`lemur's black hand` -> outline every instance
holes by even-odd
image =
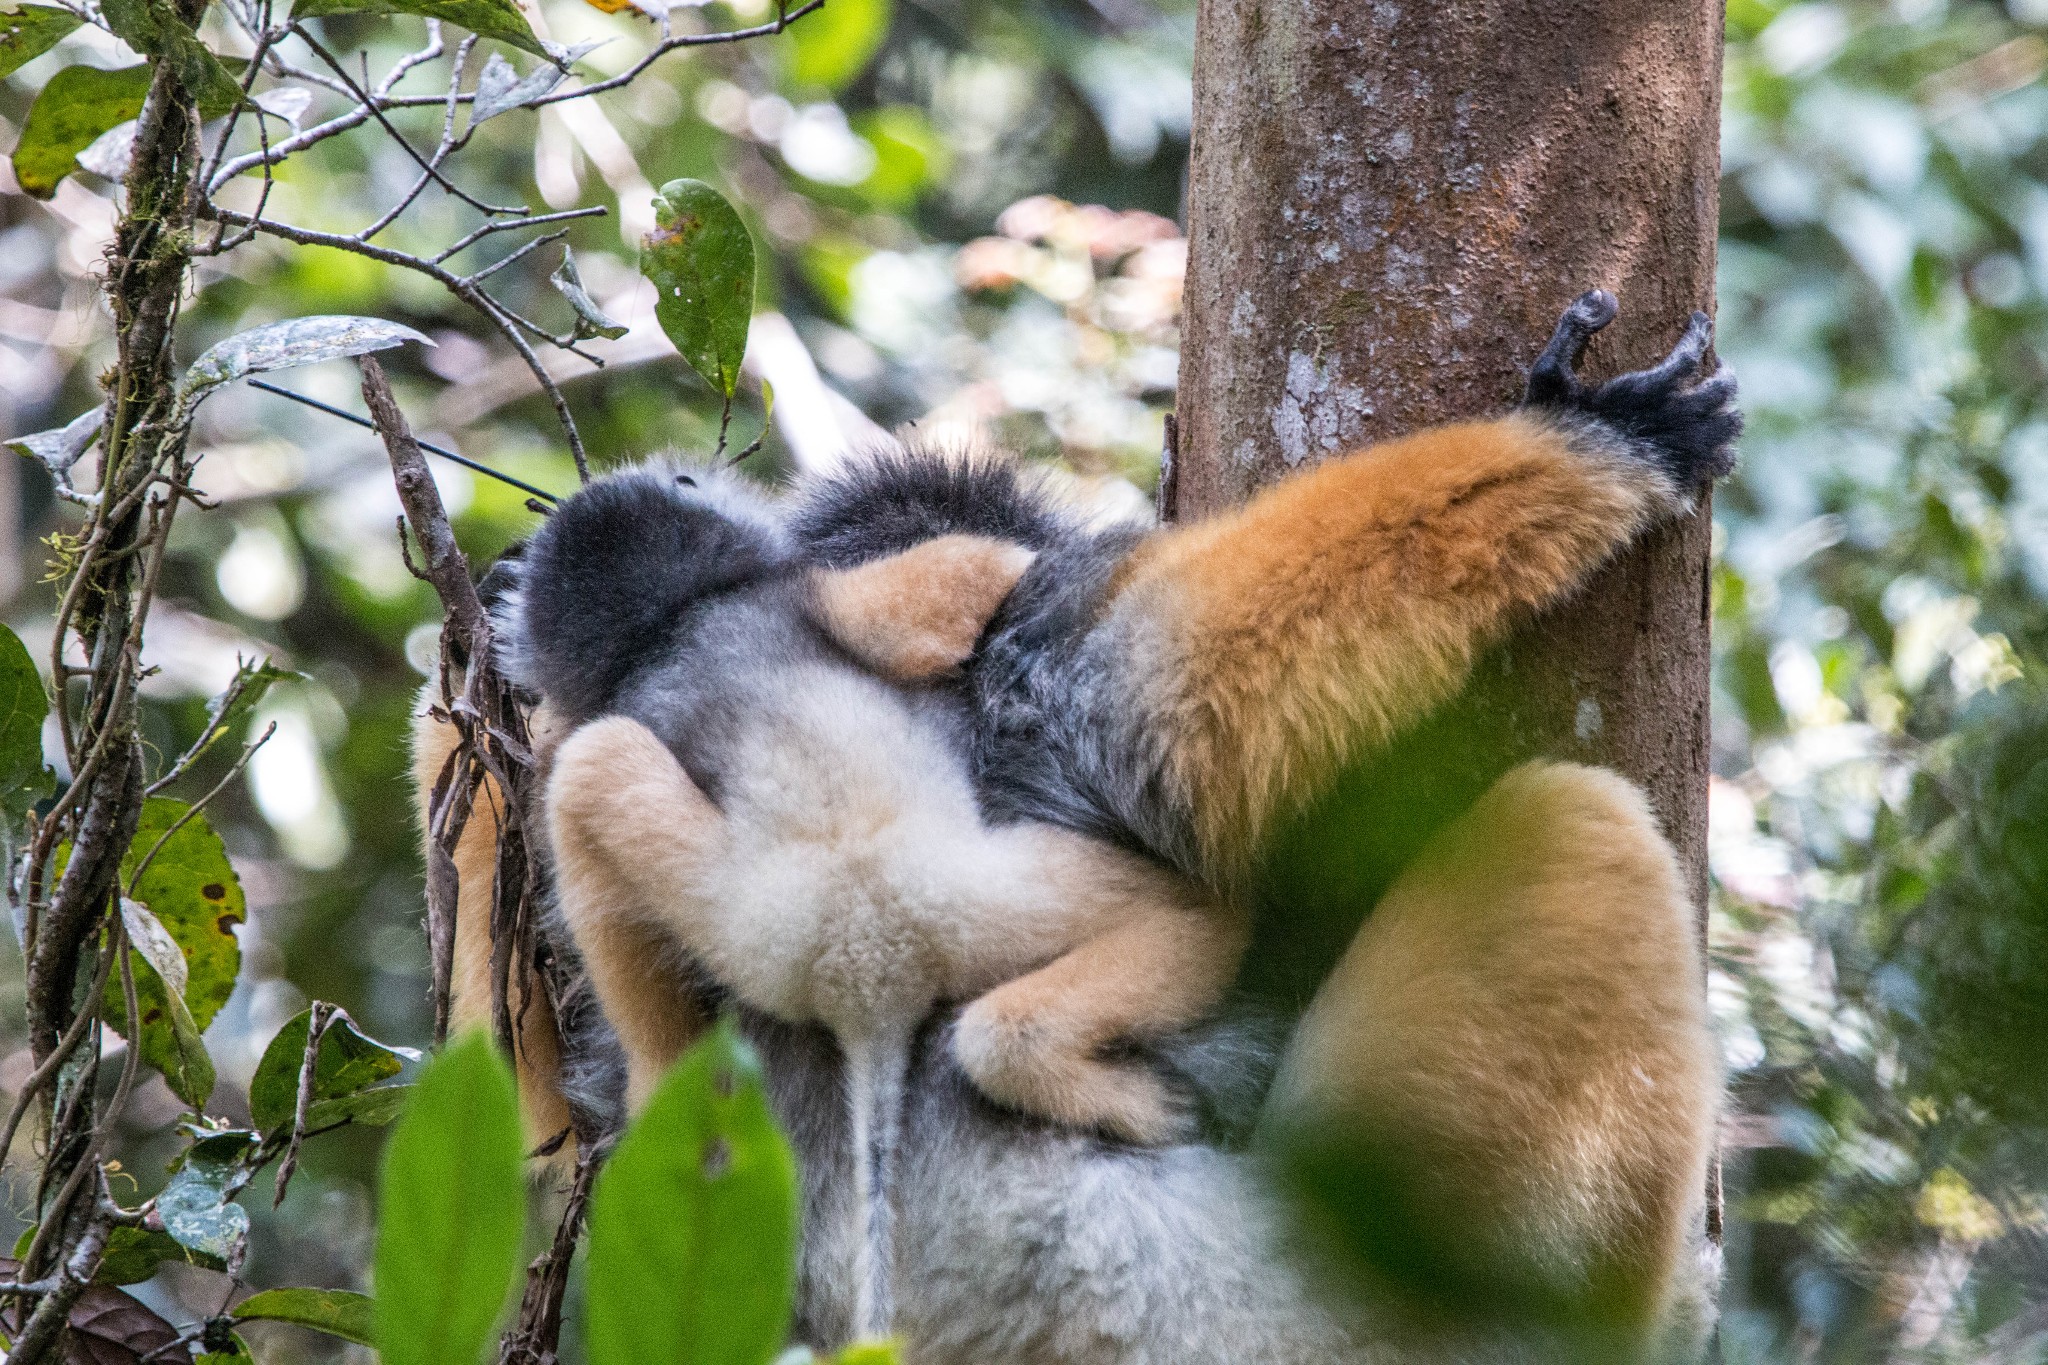
[[[1584,293],[1565,311],[1548,345],[1530,370],[1524,405],[1585,414],[1622,435],[1660,465],[1685,488],[1695,488],[1727,474],[1734,466],[1733,446],[1743,423],[1735,404],[1736,382],[1723,366],[1702,377],[1700,373],[1713,328],[1707,314],[1695,311],[1682,338],[1664,360],[1651,369],[1625,374],[1591,389],[1581,384],[1572,370],[1592,336],[1611,322],[1619,310],[1613,295],[1601,289]]]

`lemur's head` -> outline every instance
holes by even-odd
[[[703,606],[762,597],[752,590],[787,582],[792,590],[786,600],[831,641],[872,672],[903,682],[932,678],[966,661],[993,615],[1036,556],[1010,538],[947,533],[850,568],[816,566],[790,535],[787,510],[752,482],[718,467],[659,461],[598,480],[561,503],[521,553],[492,571],[507,676],[548,699],[574,722],[605,713],[628,677],[701,616]]]
[[[674,633],[699,603],[801,572],[792,542],[772,501],[749,481],[720,467],[663,459],[598,479],[561,503],[515,559],[500,561],[495,608],[508,674],[577,718],[602,713],[628,674]]]

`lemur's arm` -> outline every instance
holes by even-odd
[[[576,943],[604,1011],[627,1057],[628,1110],[636,1112],[705,1022],[675,930],[675,915],[700,902],[703,869],[724,841],[724,819],[655,736],[633,720],[613,716],[581,727],[557,751],[545,794],[546,815],[554,856],[559,909]]]
[[[1346,759],[1382,743],[1461,687],[1477,654],[1527,615],[1568,595],[1614,553],[1653,525],[1688,511],[1699,491],[1731,466],[1730,446],[1739,429],[1732,378],[1718,372],[1697,381],[1712,330],[1705,314],[1695,314],[1684,338],[1660,366],[1588,390],[1571,373],[1589,337],[1615,316],[1614,298],[1595,291],[1574,302],[1530,374],[1526,408],[1501,420],[1444,426],[1331,462],[1265,492],[1238,513],[1152,536],[1126,562],[1094,637],[1114,681],[1108,705],[1121,710],[1156,767],[1150,789],[1187,814],[1203,871],[1227,879],[1244,868],[1272,816],[1315,791]]]

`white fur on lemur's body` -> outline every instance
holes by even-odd
[[[949,576],[999,581],[992,605],[1030,562],[1029,553],[959,538],[847,576],[811,574],[792,558],[764,504],[715,470],[662,467],[610,476],[562,505],[526,551],[520,592],[501,611],[515,669],[574,730],[554,754],[545,798],[561,910],[605,1008],[623,1017],[638,1007],[644,963],[618,960],[664,942],[744,1004],[783,1022],[825,1026],[844,1052],[857,1214],[855,1323],[876,1336],[891,1322],[888,1185],[911,1037],[939,1002],[973,1000],[1102,936],[1161,923],[1170,937],[1200,938],[1202,917],[1227,918],[1183,880],[1118,849],[1047,823],[986,824],[964,762],[957,700],[884,680],[858,666],[847,651],[885,649],[901,669],[940,663],[946,627],[897,602],[861,621],[846,617],[891,591]],[[1088,1055],[1089,1041],[1048,1038],[1017,1056],[970,1059],[997,1094],[1031,1107],[1002,1084],[1017,1072],[1052,1065],[1061,1080],[1093,1070],[1101,1104],[1053,1109],[1143,1139],[1171,1132],[1172,1115],[1157,1082]],[[670,556],[614,618],[587,600],[569,625],[564,595],[650,551]],[[1187,979],[1151,1031],[1171,1029],[1208,1004],[1229,976],[1227,956],[1205,979]],[[623,1027],[630,1101],[641,1102],[672,1058]],[[624,922],[640,930],[623,954],[614,939]],[[966,624],[954,654],[970,648],[981,620]],[[881,616],[913,630],[875,631]]]
[[[1574,306],[1531,376],[1532,413],[1432,431],[1323,465],[1224,519],[1149,535],[1079,527],[999,470],[905,457],[858,468],[814,496],[799,534],[818,563],[851,568],[951,533],[977,533],[1039,549],[1039,559],[968,664],[963,688],[981,805],[1001,822],[1031,816],[1132,841],[1214,885],[1242,885],[1277,816],[1316,797],[1339,766],[1376,748],[1457,688],[1477,652],[1528,613],[1560,599],[1643,529],[1688,509],[1693,492],[1725,468],[1736,425],[1726,379],[1693,380],[1707,340],[1703,317],[1663,366],[1586,391],[1569,364],[1614,306],[1591,295]],[[1685,1322],[1718,1084],[1691,915],[1672,858],[1639,791],[1609,772],[1539,763],[1512,771],[1437,838],[1387,892],[1293,1036],[1267,1124],[1375,1133],[1406,1155],[1437,1246],[1525,1270],[1566,1295],[1602,1305],[1619,1336],[1601,1359],[1644,1356]],[[1545,1333],[1482,1323],[1416,1324],[1384,1297],[1336,1308],[1308,1289],[1283,1225],[1242,1159],[1202,1146],[1132,1149],[992,1106],[966,1079],[943,1011],[913,1049],[896,1183],[896,1323],[915,1365],[1350,1365],[1542,1358]],[[852,1255],[833,1239],[852,1191],[842,1058],[819,1031],[746,1016],[806,1175],[798,1339],[829,1348],[853,1330]],[[581,885],[627,902],[670,895],[644,843],[623,852],[592,847]],[[651,1034],[673,1019],[678,1049],[704,1008],[687,975],[652,970],[634,1028]],[[635,807],[688,804],[678,791],[621,793],[596,781],[549,791],[593,826],[624,826]]]

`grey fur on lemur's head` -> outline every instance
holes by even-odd
[[[515,684],[547,697],[572,717],[601,713],[627,679],[676,631],[687,606],[711,596],[791,574],[799,567],[795,546],[770,498],[747,479],[719,467],[666,457],[597,481],[560,505],[519,553],[502,559],[485,582],[504,646],[501,665]]]

